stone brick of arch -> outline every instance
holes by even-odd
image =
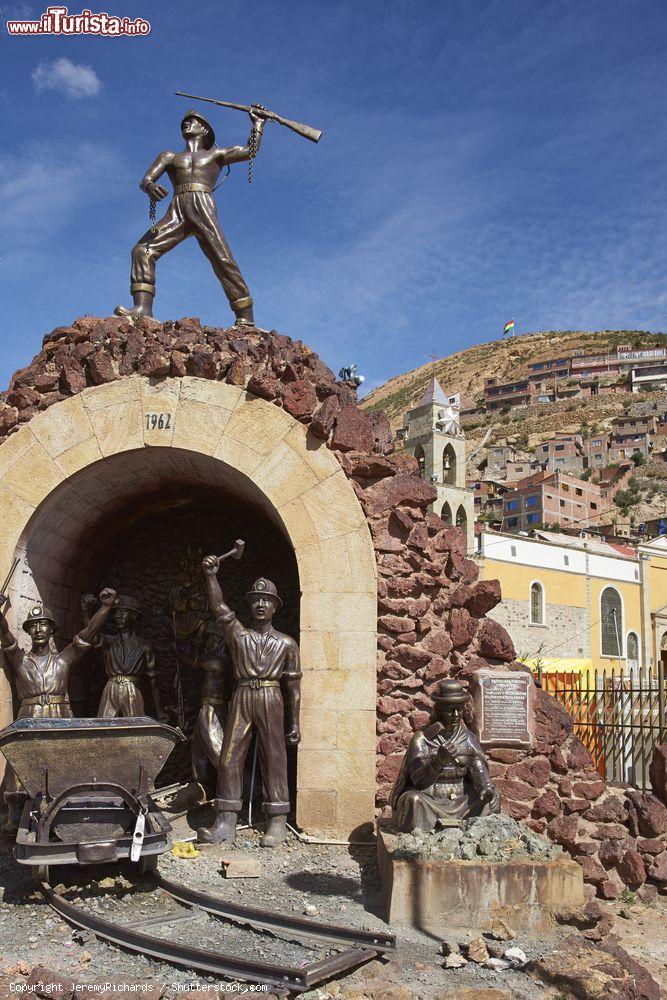
[[[135,376],[90,388],[35,415],[0,446],[0,513],[3,521],[0,562],[8,566],[32,516],[64,481],[107,457],[144,448],[169,448],[204,455],[251,479],[281,523],[295,551],[302,593],[300,643],[303,663],[302,702],[303,737],[297,760],[297,820],[309,833],[348,835],[361,823],[373,819],[375,794],[377,583],[374,550],[362,506],[333,452],[284,410],[233,385],[192,377],[170,378],[153,385],[147,377]],[[26,581],[15,577],[9,621],[16,634],[20,634],[20,593]],[[11,721],[11,693],[4,677],[0,693],[3,725]],[[147,413],[170,413],[169,429],[147,428]]]

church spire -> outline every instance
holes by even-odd
[[[437,379],[433,375],[430,379],[424,392],[417,404],[417,408],[426,405],[434,404],[447,405],[449,401]]]

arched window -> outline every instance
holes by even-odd
[[[531,584],[530,591],[530,623],[541,625],[545,623],[544,603],[544,587],[536,581]]]
[[[425,454],[423,449],[420,445],[415,449],[414,456],[418,460],[419,468],[419,474],[422,479],[425,475]]]
[[[608,587],[602,592],[600,610],[600,631],[601,655],[621,658],[622,655],[623,617],[622,601],[620,595],[614,587]]]
[[[456,485],[457,481],[457,461],[455,451],[451,444],[447,444],[443,452],[443,465],[442,474],[443,482],[447,484]]]
[[[467,527],[467,516],[463,505],[459,505],[456,514],[456,526],[466,531]]]
[[[631,631],[627,634],[626,653],[627,664],[630,669],[639,667],[639,642],[637,634]]]
[[[451,525],[452,523],[452,512],[449,503],[445,502],[442,508],[441,516],[443,520],[446,524]]]

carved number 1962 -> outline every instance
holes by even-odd
[[[165,430],[170,429],[171,425],[172,413],[156,413],[146,413],[146,428],[149,430]]]

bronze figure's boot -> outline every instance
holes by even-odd
[[[128,308],[121,305],[116,306],[114,310],[115,315],[122,316],[143,316],[152,317],[153,314],[152,309],[155,292],[155,286],[147,283],[133,283],[130,288],[134,303],[132,308]]]
[[[215,802],[217,812],[215,820],[211,826],[198,829],[197,834],[197,839],[199,843],[218,844],[225,842],[232,843],[235,839],[236,834],[237,814],[236,812],[220,808],[219,804],[221,800],[216,799]]]
[[[249,296],[237,299],[231,302],[231,307],[236,317],[235,325],[245,325],[254,326],[253,299]]]
[[[287,836],[286,821],[287,817],[284,815],[277,815],[268,817],[266,830],[260,841],[260,847],[275,847],[283,843]]]

